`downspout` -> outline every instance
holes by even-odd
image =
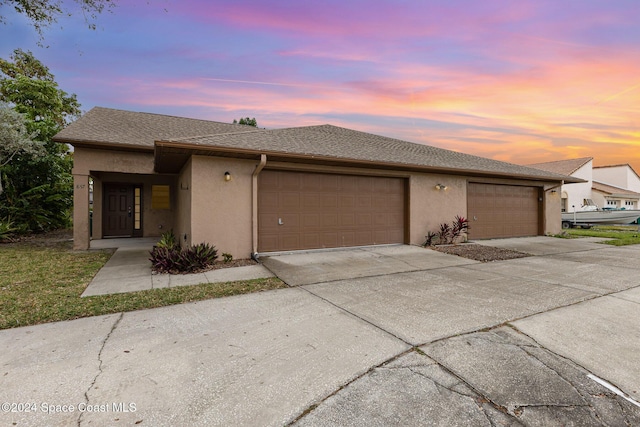
[[[257,261],[259,256],[257,251],[258,247],[258,176],[259,174],[265,166],[267,161],[267,157],[265,154],[261,154],[260,163],[256,167],[252,175],[252,249],[251,258]]]

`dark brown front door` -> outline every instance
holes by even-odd
[[[104,184],[104,191],[103,230],[103,237],[129,237],[133,236],[134,212],[134,186],[127,184]]]
[[[396,243],[404,243],[405,227],[405,181],[400,178],[346,175],[266,170],[259,175],[258,235],[260,252],[357,246]]]

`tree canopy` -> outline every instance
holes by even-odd
[[[235,119],[233,120],[233,124],[249,125],[250,126],[257,127],[257,122],[255,118],[251,118],[248,117],[244,118],[240,118],[239,121]]]
[[[28,18],[34,28],[42,39],[43,35],[43,29],[57,22],[58,18],[62,16],[72,16],[74,12],[69,6],[69,1],[66,6],[62,0],[0,0],[0,13],[3,6],[12,7],[20,14]],[[80,8],[80,11],[84,17],[90,30],[96,28],[95,20],[98,14],[102,13],[105,8],[110,8],[115,6],[115,0],[73,0],[75,6]],[[6,23],[6,15],[0,14],[0,23]]]
[[[67,145],[53,142],[51,138],[68,123],[80,115],[80,106],[74,94],[70,95],[60,89],[49,69],[30,53],[17,49],[8,60],[0,58],[0,101],[14,113],[4,112],[0,120],[9,138],[18,138],[13,145],[0,139],[1,145],[0,179],[4,184],[4,190],[0,195],[0,221],[11,221],[22,231],[44,231],[69,225],[73,191],[71,174],[72,158]]]

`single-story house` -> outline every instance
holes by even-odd
[[[561,231],[559,187],[563,182],[580,182],[569,176],[329,125],[266,130],[248,126],[96,107],[56,135],[54,140],[74,146],[74,248],[87,249],[92,238],[155,236],[172,229],[184,245],[208,242],[239,259],[266,252],[383,244],[421,244],[427,232],[459,215],[470,219],[469,238],[476,239],[541,235]],[[93,213],[90,221],[90,183],[93,191]]]
[[[581,183],[572,183],[561,186],[561,212],[569,212],[580,211],[589,204],[594,204],[601,208],[636,210],[640,205],[640,178],[629,164],[593,167],[593,157],[585,157],[583,158],[571,159],[542,163],[532,164],[528,166],[555,173],[563,174],[582,179]]]

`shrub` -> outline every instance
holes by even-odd
[[[213,246],[206,243],[201,243],[181,250],[179,247],[165,247],[155,246],[151,252],[151,260],[153,270],[160,273],[192,273],[204,270],[211,266],[217,258],[217,249]]]
[[[469,228],[469,223],[468,219],[457,215],[451,224],[445,223],[440,224],[439,230],[435,232],[429,231],[425,237],[425,241],[422,246],[431,246],[435,245],[456,243],[459,238],[465,234],[466,234]]]
[[[222,254],[223,260],[226,263],[232,262],[233,258],[232,254],[228,253],[224,253]]]
[[[18,228],[14,226],[14,225],[13,221],[9,218],[5,219],[0,219],[0,241],[5,240],[10,238],[14,232],[18,231]]]
[[[173,231],[174,230],[169,230],[161,235],[161,239],[156,245],[157,247],[162,248],[175,249],[179,249],[180,245]]]

